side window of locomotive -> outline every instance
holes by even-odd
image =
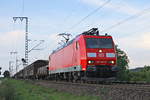
[[[76,50],[80,49],[79,48],[79,44],[80,43],[76,42]]]
[[[49,57],[49,62],[51,59],[49,55]]]

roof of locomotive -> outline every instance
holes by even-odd
[[[88,35],[84,34],[80,34],[78,35],[74,38],[66,43],[59,47],[50,54],[53,54],[58,51],[64,48],[72,43],[79,37],[83,36],[85,38],[89,37],[94,38],[102,37],[107,38],[112,38],[111,35],[106,35],[108,34],[102,35]]]

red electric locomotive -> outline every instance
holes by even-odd
[[[49,73],[51,77],[59,78],[64,79],[72,79],[76,80],[81,79],[85,77],[86,77],[107,78],[115,76],[115,75],[117,71],[116,61],[117,61],[116,53],[115,49],[115,45],[111,36],[107,35],[99,35],[99,32],[97,28],[92,28],[91,30],[84,32],[81,34],[77,36],[72,40],[67,43],[58,49],[53,52],[49,57]]]

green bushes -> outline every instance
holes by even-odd
[[[129,81],[130,79],[130,71],[128,70],[120,70],[117,75],[117,79],[121,81]]]
[[[139,81],[150,82],[150,66],[143,66],[145,67],[141,70],[136,72],[132,72],[132,71],[128,69],[129,60],[127,54],[116,45],[117,57],[117,65],[119,68],[119,72],[117,74],[117,79],[121,81]]]
[[[139,71],[135,72],[133,72],[129,70],[121,70],[120,73],[119,71],[117,76],[119,80],[124,81],[129,81],[144,82],[150,82],[150,66],[145,66],[144,68]]]
[[[141,81],[150,82],[150,66],[145,66],[141,71],[137,72],[130,72],[130,81]]]

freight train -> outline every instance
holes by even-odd
[[[36,61],[30,65],[29,65],[24,69],[15,74],[15,77],[26,78],[35,78],[56,79],[75,81],[80,80],[84,80],[88,78],[101,78],[105,79],[110,78],[115,76],[118,70],[117,63],[116,65],[117,60],[117,56],[115,48],[115,45],[112,36],[106,34],[104,35],[99,35],[99,32],[97,28],[92,28],[91,30],[84,32],[65,44],[52,52],[49,57],[49,61],[40,60]]]

